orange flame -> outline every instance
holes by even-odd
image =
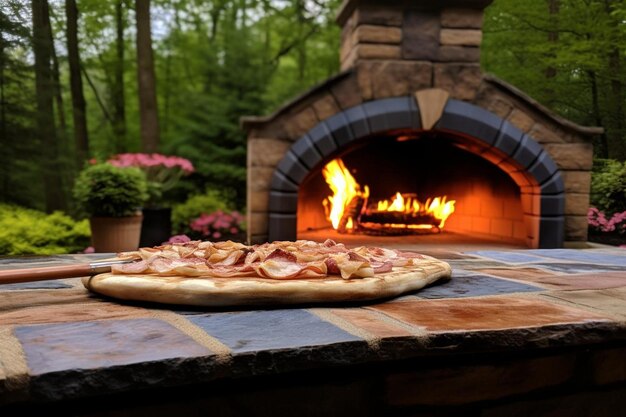
[[[369,187],[365,186],[362,192],[360,186],[345,166],[341,159],[334,159],[323,168],[322,174],[333,192],[333,195],[324,200],[324,204],[327,209],[327,217],[331,222],[334,229],[337,229],[345,209],[355,196],[360,196],[366,199],[369,195]],[[354,227],[354,219],[349,219],[346,228],[349,229]]]
[[[341,159],[334,159],[323,168],[322,173],[333,194],[324,199],[323,203],[326,210],[326,215],[335,230],[337,229],[347,206],[354,197],[361,197],[366,200],[369,196],[369,187],[365,185],[362,191],[360,186],[345,166]],[[420,202],[415,195],[397,192],[391,200],[380,200],[374,206],[378,212],[399,212],[411,215],[426,215],[430,216],[439,222],[438,227],[443,228],[447,219],[454,211],[455,200],[447,201],[447,196],[428,198],[425,203]],[[414,229],[423,229],[432,228],[433,224],[390,224],[389,227],[402,227]],[[349,218],[345,229],[351,229],[355,228],[356,219]]]
[[[401,212],[409,214],[428,214],[440,221],[438,227],[443,228],[447,219],[454,211],[455,200],[446,201],[447,196],[430,198],[424,203],[419,202],[416,198],[411,195],[403,195],[397,192],[390,203],[389,200],[382,200],[377,202],[377,211],[388,211]]]

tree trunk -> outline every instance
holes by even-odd
[[[591,82],[592,108],[594,123],[597,126],[603,126],[602,118],[599,104],[598,89],[597,79],[596,75],[594,71],[587,71]],[[595,153],[597,157],[604,158],[608,158],[608,145],[606,131],[600,136],[600,141],[599,145],[595,149]]]
[[[556,28],[557,21],[557,17],[560,9],[559,0],[548,0],[549,18],[551,23],[551,27]],[[557,31],[549,31],[547,37],[548,35],[548,43],[555,47],[559,39],[559,35]],[[546,78],[552,78],[556,76],[556,68],[550,65],[546,68],[545,72]],[[554,57],[554,53],[550,53],[550,57]]]
[[[59,128],[60,142],[65,143],[67,132],[67,126],[61,89],[60,75],[58,57],[57,57],[51,25],[49,25],[47,31],[51,47],[52,67],[52,71],[54,82],[54,92]],[[47,19],[50,20],[48,15]]]
[[[4,149],[6,145],[7,137],[7,133],[5,87],[5,56],[4,54],[5,42],[2,31],[0,31],[0,146]],[[5,196],[9,196],[9,188],[10,186],[8,173],[11,168],[7,168],[8,162],[5,155],[0,155],[0,162],[2,166],[0,170],[0,195]]]
[[[115,150],[118,154],[126,151],[126,129],[125,106],[124,73],[124,17],[124,5],[123,0],[117,0],[116,5],[116,60],[114,72],[113,103],[113,126],[116,138]]]
[[[6,139],[6,130],[7,132],[6,123],[6,115],[5,92],[5,66],[4,53],[5,43],[2,32],[0,30],[0,143]]]
[[[624,129],[624,124],[623,86],[620,78],[621,74],[620,50],[616,47],[612,47],[609,57],[609,66],[611,90],[611,99],[614,124],[613,129],[614,131],[613,136],[614,148],[614,152],[607,152],[607,156],[618,159],[623,159],[626,155],[626,147],[624,143],[625,134]]]
[[[560,7],[559,0],[548,0],[549,21],[552,28],[556,28],[558,23],[558,15]],[[558,31],[549,31],[547,37],[548,43],[551,49],[547,56],[551,59],[555,58],[555,53],[553,51],[557,48],[557,44],[559,37]],[[545,88],[546,96],[546,104],[551,107],[556,98],[556,94],[549,81],[548,81]],[[557,71],[553,65],[548,65],[544,72],[546,79],[550,80],[556,77]]]
[[[304,15],[305,9],[304,0],[296,0],[296,15],[298,23],[297,28],[299,45],[297,51],[298,75],[298,79],[302,88],[306,82],[304,82],[305,76],[306,62],[307,58],[306,53],[306,38],[304,35],[304,30],[306,22],[306,19]]]
[[[157,152],[159,145],[159,136],[158,113],[153,55],[151,40],[150,5],[150,0],[136,0],[136,19],[137,33],[136,37],[137,49],[137,67],[141,141],[141,147],[144,152]]]
[[[624,127],[624,96],[621,70],[622,66],[619,44],[620,39],[619,32],[620,21],[613,15],[615,2],[609,0],[605,0],[605,11],[610,19],[610,46],[608,52],[608,78],[610,79],[609,104],[608,111],[610,119],[607,153],[608,157],[622,160],[626,158],[626,145]]]
[[[86,114],[86,104],[83,93],[83,89],[80,65],[80,57],[78,43],[77,27],[78,19],[78,12],[75,0],[65,0],[65,8],[67,23],[66,32],[72,101],[74,129],[74,135],[76,150],[76,156],[77,168],[81,169],[89,154],[89,145]]]
[[[52,47],[48,33],[50,24],[47,0],[32,0],[33,48],[35,63],[35,83],[37,107],[37,131],[42,149],[43,158],[41,162],[42,170],[42,181],[44,188],[44,195],[46,211],[50,212],[64,208],[64,201],[61,180],[61,174],[59,169],[57,143],[54,121],[54,107],[53,102],[54,88],[54,82],[50,63]]]

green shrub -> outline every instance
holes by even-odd
[[[186,202],[174,206],[172,212],[172,223],[173,231],[180,234],[187,234],[191,232],[190,223],[192,220],[196,219],[203,213],[207,214],[215,212],[219,210],[224,211],[232,211],[232,203],[228,202],[230,200],[217,190],[208,190],[203,194],[197,195],[190,197]]]
[[[138,168],[121,168],[106,164],[89,165],[79,175],[74,185],[73,194],[80,207],[90,216],[111,217],[121,217],[134,215],[137,211],[148,199],[148,188],[145,173]]]
[[[609,159],[596,159],[594,163],[591,182],[591,205],[609,214],[626,211],[626,162],[622,163],[618,161]]]
[[[27,254],[46,255],[79,252],[90,245],[90,235],[88,220],[76,222],[68,216],[60,212],[49,214],[35,210],[7,204],[0,204],[0,255],[23,255]]]

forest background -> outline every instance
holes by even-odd
[[[83,0],[1,0],[0,13],[0,201],[46,211],[62,210],[75,214],[70,191],[76,175],[92,157],[104,161],[113,154],[127,152],[157,152],[189,158],[197,170],[169,197],[180,202],[191,196],[218,190],[234,209],[245,210],[245,136],[239,126],[240,116],[269,114],[282,103],[339,71],[339,29],[333,20],[340,0]],[[594,140],[595,157],[626,160],[626,2],[612,0],[496,0],[486,9],[481,69],[508,81],[557,113],[581,125],[605,127],[605,133]]]

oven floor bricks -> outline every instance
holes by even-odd
[[[277,229],[291,228],[296,222],[291,211],[280,213],[296,204],[299,182],[315,165],[369,128],[374,116],[361,117],[366,104],[388,98],[411,98],[417,92],[434,88],[445,91],[454,102],[468,103],[507,123],[522,135],[521,141],[532,141],[533,145],[520,147],[518,142],[500,143],[495,152],[484,149],[481,155],[507,172],[520,186],[525,216],[532,216],[537,226],[527,227],[526,234],[533,234],[536,227],[545,228],[544,237],[560,233],[565,241],[585,241],[587,237],[586,215],[589,204],[589,186],[593,151],[590,138],[601,133],[603,129],[579,126],[554,114],[516,88],[493,76],[481,72],[477,59],[465,59],[479,48],[480,38],[476,32],[482,28],[482,7],[490,2],[468,2],[474,7],[457,7],[455,1],[443,2],[448,6],[436,12],[411,9],[409,14],[402,0],[399,7],[376,7],[376,1],[346,1],[337,18],[344,28],[342,34],[342,72],[286,104],[269,117],[244,117],[241,124],[248,133],[248,212],[249,238],[253,243],[270,239],[270,222]],[[409,22],[427,32],[418,36],[430,38],[432,55],[417,57],[401,50],[408,31],[416,31]],[[376,122],[396,126],[406,114],[390,111],[379,114]],[[528,171],[541,178],[554,174],[553,169],[559,173],[544,188],[555,188],[549,192],[543,191],[527,177]],[[559,211],[562,205],[562,221],[541,218],[541,206]],[[542,246],[535,236],[527,236],[529,247]],[[409,124],[415,128],[415,112],[409,114]],[[513,226],[513,236],[520,236],[520,224]],[[444,59],[451,50],[457,54],[453,60]],[[543,161],[532,160],[540,148]],[[549,197],[554,192],[564,194],[562,199]],[[293,178],[283,175],[288,165]],[[354,119],[350,124],[341,120],[348,116]],[[531,161],[531,166],[520,170],[520,160],[523,166]],[[389,46],[400,48],[400,54],[393,52]],[[419,13],[427,13],[428,19],[419,17]],[[509,228],[501,224],[493,228]],[[379,107],[370,104],[370,110]]]

